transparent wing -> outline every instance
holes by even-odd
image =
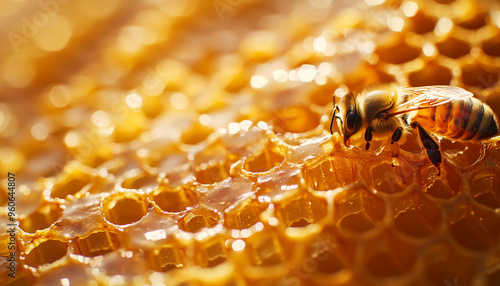
[[[463,100],[473,96],[471,92],[465,90],[459,87],[451,86],[424,86],[422,87],[409,87],[403,88],[402,92],[408,95],[409,100],[391,109],[384,117],[389,117],[421,109],[429,108],[448,103],[455,100]]]

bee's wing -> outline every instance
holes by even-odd
[[[459,87],[451,86],[424,86],[422,87],[405,87],[402,91],[409,96],[410,100],[396,106],[389,111],[385,117],[389,117],[421,109],[429,108],[448,103],[454,100],[463,100],[474,95],[470,92]]]

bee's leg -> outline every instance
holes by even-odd
[[[403,129],[402,127],[398,127],[394,132],[391,139],[391,146],[392,156],[393,158],[398,157],[399,153],[399,147],[397,143],[400,139],[403,133]],[[393,160],[393,162],[393,168],[395,165]],[[395,143],[397,144],[394,144]]]
[[[428,134],[417,122],[412,122],[411,126],[414,128],[417,127],[419,131],[419,135],[422,143],[424,147],[427,151],[427,154],[429,158],[433,164],[438,170],[438,177],[441,173],[441,169],[440,164],[442,163],[442,159],[441,154],[439,148],[439,146]]]
[[[372,139],[372,133],[373,131],[372,127],[368,127],[366,130],[364,137],[366,142],[366,150],[368,150],[370,146],[370,142]]]

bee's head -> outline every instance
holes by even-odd
[[[339,128],[343,137],[345,146],[346,145],[350,137],[359,131],[362,126],[362,118],[356,103],[356,99],[353,93],[349,92],[349,93],[342,97],[338,105],[334,103],[334,109],[331,121],[330,129],[333,135],[332,127],[333,121],[338,119],[337,124],[339,120],[340,124]]]

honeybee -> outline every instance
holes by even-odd
[[[339,128],[343,137],[345,146],[350,145],[349,139],[353,136],[363,134],[366,142],[366,150],[368,150],[373,137],[392,136],[391,144],[397,142],[414,128],[418,129],[420,138],[430,160],[438,170],[439,175],[441,171],[440,166],[442,159],[438,144],[427,132],[454,140],[473,140],[477,141],[490,138],[498,134],[498,120],[490,107],[473,96],[471,92],[455,86],[437,86],[407,87],[396,84],[376,85],[366,89],[356,96],[352,93],[345,94],[337,106],[334,99],[334,109],[331,120],[330,127],[331,134],[334,120],[340,120]]]

